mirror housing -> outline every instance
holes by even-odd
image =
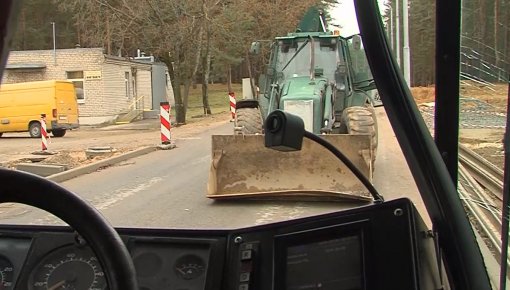
[[[265,130],[265,147],[280,151],[288,152],[289,151],[301,151],[303,139],[305,132],[303,120],[298,116],[279,110],[275,110],[267,116],[264,126]]]
[[[256,55],[260,54],[260,49],[261,45],[259,41],[254,41],[256,42],[252,42],[251,44],[250,51],[249,49],[250,54]]]

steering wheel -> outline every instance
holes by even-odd
[[[42,209],[60,218],[78,232],[88,243],[96,255],[105,273],[110,290],[138,290],[135,268],[129,253],[117,232],[95,208],[77,195],[52,182],[32,174],[0,168],[0,177],[1,183],[0,190],[0,203],[11,202],[24,204]]]

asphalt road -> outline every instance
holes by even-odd
[[[100,171],[82,176],[62,183],[63,186],[77,193],[89,201],[104,214],[113,225],[125,227],[181,228],[234,228],[325,213],[345,208],[345,204],[336,202],[236,201],[213,201],[205,197],[207,179],[210,162],[210,134],[229,134],[232,130],[232,123],[227,123],[193,136],[176,140],[178,148],[167,151],[157,151]],[[374,177],[374,184],[387,200],[401,197],[409,197],[414,201],[420,212],[424,213],[424,207],[395,138],[382,108],[378,108],[379,134],[379,146]],[[0,210],[0,223],[27,224],[61,224],[58,219],[42,211],[25,206],[13,205]]]

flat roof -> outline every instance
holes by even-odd
[[[33,70],[44,69],[46,68],[46,64],[42,63],[17,63],[15,64],[7,64],[6,67],[7,70]]]

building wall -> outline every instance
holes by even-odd
[[[151,110],[152,108],[152,95],[151,70],[137,70],[136,76],[137,92],[138,97],[143,97],[142,101],[141,99],[141,104],[143,104],[142,108],[146,110]]]
[[[172,105],[174,105],[173,96],[173,92],[170,80],[168,74],[168,69],[164,63],[153,63],[152,72],[152,82],[153,90],[152,103],[153,109],[159,108],[161,102],[168,102]],[[170,92],[171,90],[171,99],[170,96]]]
[[[103,73],[105,82],[104,93],[104,102],[105,110],[111,113],[116,114],[126,113],[135,107],[133,103],[140,97],[144,97],[139,102],[140,108],[144,108],[145,99],[150,98],[151,94],[151,82],[150,78],[151,70],[151,65],[149,64],[134,62],[129,62],[123,59],[108,56],[105,60]]]
[[[126,88],[126,84],[130,86],[131,70],[130,66],[127,66],[117,62],[110,62],[106,61],[103,67],[103,82],[104,80],[103,98],[102,102],[104,113],[110,115],[117,115],[126,112],[133,97],[133,93],[131,87]],[[125,76],[126,72],[129,77],[126,83]]]
[[[46,80],[66,80],[68,77],[68,72],[74,72],[81,71],[84,73],[101,71],[104,60],[103,50],[100,48],[79,48],[75,49],[58,49],[54,59],[54,50],[14,51],[10,52],[7,65],[28,64],[38,63],[46,65],[45,69],[29,70],[5,69],[2,83],[13,83]],[[101,114],[101,100],[103,83],[103,79],[83,79],[84,99],[79,101],[79,110],[80,116],[92,116]]]
[[[45,64],[45,69],[7,69],[4,74],[3,83],[13,83],[46,80],[67,80],[70,72],[82,72],[84,97],[78,101],[79,105],[80,123],[89,124],[112,121],[120,114],[128,112],[136,94],[143,94],[147,100],[142,100],[142,104],[150,106],[151,93],[152,89],[151,82],[151,65],[149,64],[131,61],[124,58],[112,56],[106,56],[101,48],[79,48],[75,49],[57,49],[56,54],[56,65],[54,61],[54,50],[26,51],[11,51],[8,61],[8,66],[27,64]],[[126,83],[126,73],[129,79]]]

